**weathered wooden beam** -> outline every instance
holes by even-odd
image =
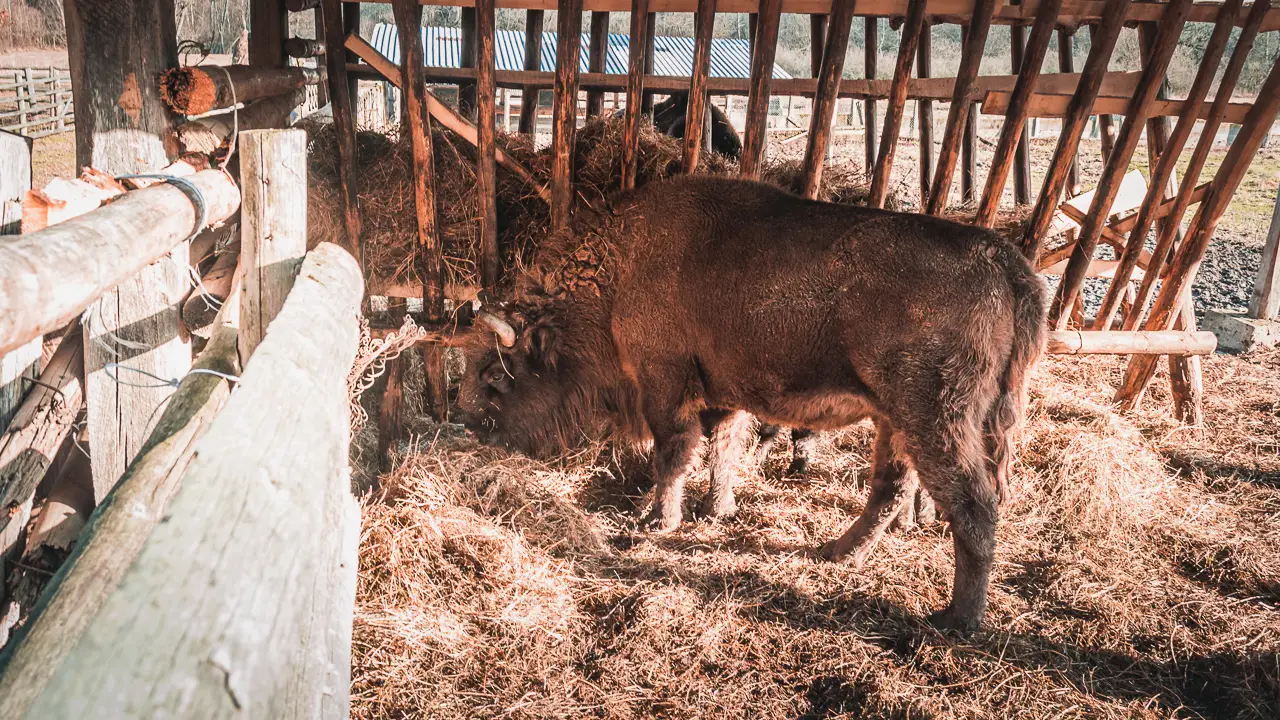
[[[876,165],[876,153],[878,141],[877,124],[877,102],[868,96],[864,103],[864,138],[865,172],[870,177]],[[879,26],[879,18],[869,17],[864,20],[864,56],[865,76],[868,81],[875,80],[878,70],[879,42],[878,30]]]
[[[1250,298],[1249,309],[1249,317],[1266,320],[1275,320],[1280,313],[1280,192],[1278,192],[1269,228],[1263,248],[1262,256],[1257,278]]]
[[[1280,111],[1280,58],[1277,59],[1259,93],[1255,104],[1223,161],[1204,202],[1200,204],[1185,240],[1178,249],[1169,267],[1169,271],[1155,300],[1144,328],[1148,330],[1162,330],[1170,327],[1185,300],[1184,293],[1194,282],[1197,270],[1218,223]],[[1131,359],[1115,402],[1124,410],[1131,410],[1136,406],[1155,371],[1155,358],[1148,356],[1136,356]]]
[[[1014,186],[1015,204],[1025,205],[1031,202],[1031,174],[1029,148],[1029,128],[1023,123],[1018,134],[1014,152]],[[1021,26],[1012,26],[1010,30],[1011,67],[1022,67],[1026,53],[1027,29]]]
[[[562,61],[568,58],[579,58],[582,0],[560,0],[558,6],[557,29],[557,65],[553,121],[551,184],[551,227],[558,230],[567,226],[571,210],[573,193],[572,180],[572,154],[575,134],[579,68],[577,62]]]
[[[588,71],[595,73],[603,73],[605,69],[605,63],[608,50],[608,42],[610,13],[606,11],[593,11],[591,17],[588,53]],[[604,91],[590,89],[587,93],[586,116],[593,117],[600,116],[603,112]]]
[[[1028,117],[1061,118],[1066,117],[1071,109],[1071,98],[1064,95],[1052,95],[1036,93],[1028,104]],[[1099,95],[1093,103],[1092,111],[1112,115],[1121,115],[1128,109],[1129,101],[1132,97],[1131,92],[1128,96],[1120,97]],[[983,101],[982,110],[983,114],[1003,114],[1007,112],[1010,95],[1003,91],[992,91],[986,95]],[[1151,116],[1179,116],[1186,104],[1184,100],[1156,100],[1151,106],[1148,113]],[[1250,102],[1236,102],[1225,105],[1225,120],[1234,124],[1241,124],[1251,106]],[[1206,119],[1204,110],[1199,119]]]
[[[758,29],[753,35],[756,44],[751,60],[751,75],[744,131],[743,151],[740,165],[742,177],[752,179],[759,179],[767,140],[767,127],[770,92],[780,22],[781,0],[760,0]]]
[[[638,164],[638,147],[641,115],[643,111],[644,83],[647,65],[649,60],[645,50],[647,43],[633,43],[629,46],[629,60],[626,87],[626,111],[624,133],[622,180],[622,190],[628,190],[635,187]],[[648,11],[649,0],[632,0],[630,19],[630,37],[648,37],[647,23],[652,15]]]
[[[291,93],[306,86],[318,84],[325,78],[319,69],[300,67],[272,67],[233,65],[223,66],[170,68],[160,75],[160,97],[173,112],[188,115],[196,115],[233,107],[237,103],[244,103],[262,98]]]
[[[32,139],[0,130],[0,236],[17,234],[21,231],[22,199],[31,190],[32,172]],[[42,353],[43,338],[37,337],[7,353],[0,353],[0,432],[4,431],[39,372]],[[1,589],[0,591],[0,614],[4,609]],[[0,621],[0,635],[4,625]]]
[[[494,74],[496,70],[495,49],[496,35],[494,0],[478,0],[476,10],[477,24],[478,112],[477,186],[480,202],[480,225],[481,277],[485,288],[491,292],[496,291],[501,273],[501,261],[497,239],[498,227],[496,204],[497,189],[496,172],[496,155],[497,145],[495,125],[496,106],[496,88]],[[607,14],[604,30],[607,36]]]
[[[697,167],[701,155],[705,126],[708,121],[708,105],[709,99],[706,89],[710,68],[712,40],[716,7],[716,0],[700,0],[695,18],[695,44],[685,120],[683,167],[683,172],[692,173]]]
[[[545,10],[528,10],[526,14],[524,70],[537,72],[541,72],[541,56],[545,15]],[[519,132],[523,134],[532,134],[536,131],[539,90],[536,86],[526,85],[521,88],[521,110],[519,124]]]
[[[70,585],[71,573],[51,592],[49,606],[37,619],[49,632],[39,639],[34,626],[0,677],[0,714],[9,717],[148,716],[184,714],[197,707],[206,716],[344,717],[348,711],[350,632],[354,604],[356,512],[348,471],[349,415],[345,381],[357,349],[362,286],[358,264],[342,249],[327,243],[310,252],[292,291],[225,405],[191,447],[148,469],[159,493],[129,496],[142,507],[111,500],[123,513],[112,516],[125,524],[109,536],[129,540],[130,549],[103,548],[89,568],[87,547],[74,562],[88,571],[83,585]],[[109,519],[106,509],[94,517],[95,526]]]
[[[883,133],[880,139],[880,146],[873,172],[868,204],[873,207],[883,207],[888,191],[888,185],[902,120],[903,110],[907,96],[907,80],[924,22],[926,0],[911,0],[903,27],[892,83]]]
[[[1089,210],[1082,223],[1074,252],[1055,295],[1050,311],[1050,323],[1058,329],[1065,329],[1067,320],[1066,309],[1072,306],[1083,285],[1084,271],[1092,257],[1131,158],[1137,148],[1148,117],[1149,108],[1164,82],[1167,68],[1178,43],[1192,0],[1171,0],[1169,12],[1160,24],[1159,37],[1146,60],[1142,79],[1126,113],[1126,121],[1120,131],[1096,190]],[[1069,158],[1060,158],[1064,162],[1069,162]]]
[[[334,129],[338,153],[338,178],[342,199],[343,225],[345,233],[345,247],[359,260],[363,261],[362,224],[358,202],[359,184],[355,130],[355,94],[347,78],[345,44],[346,34],[344,30],[341,0],[323,0],[323,33],[326,49],[325,56]]]
[[[1239,15],[1243,4],[1242,0],[1227,0],[1206,46],[1198,72],[1187,94],[1186,102],[1176,124],[1152,170],[1148,192],[1134,220],[1129,240],[1120,258],[1121,264],[1100,308],[1093,330],[1101,330],[1110,328],[1120,307],[1121,301],[1128,289],[1131,276],[1139,254],[1156,219],[1157,209],[1164,203],[1168,185],[1174,176],[1175,167],[1189,139],[1213,81],[1216,76],[1236,19]]]
[[[932,101],[927,99],[917,100],[917,110],[918,130],[920,207],[927,206],[933,171],[933,132],[934,118]],[[921,79],[931,77],[932,45],[932,25],[927,19],[922,28],[917,47],[916,72]]]
[[[1256,40],[1261,22],[1268,12],[1271,0],[1258,0],[1253,5],[1218,84],[1214,100],[1207,111],[1201,113],[1205,121],[1195,148],[1183,172],[1182,183],[1173,208],[1168,214],[1168,221],[1158,228],[1156,245],[1152,252],[1152,263],[1134,295],[1132,307],[1124,317],[1122,328],[1126,330],[1138,329],[1156,280],[1163,276],[1164,265],[1172,254],[1172,249],[1183,218],[1197,191],[1196,184],[1215,143],[1218,131],[1227,116],[1230,101],[1250,52]]]
[[[1195,355],[1211,355],[1216,348],[1217,340],[1212,332],[1154,331],[1100,331],[1056,330],[1049,333],[1045,351],[1051,354],[1072,354]]]
[[[925,210],[931,214],[939,214],[946,209],[956,163],[959,158],[961,141],[973,137],[969,132],[969,123],[972,107],[968,101],[968,93],[979,72],[992,19],[997,8],[1002,4],[1002,0],[976,0],[973,19],[965,31],[961,58],[939,152],[937,167]]]
[[[852,23],[852,16],[855,0],[844,0],[833,5],[833,11],[826,23],[827,35],[824,43],[825,51],[820,58],[817,76],[819,91],[814,101],[807,144],[803,164],[803,196],[816,199],[819,192],[825,159],[829,143]]]
[[[473,3],[469,6],[460,8],[460,67],[474,69],[477,63],[477,31],[476,8],[479,3]],[[478,122],[476,113],[477,107],[477,84],[473,79],[459,84],[458,93],[458,111],[464,117],[473,122]]]
[[[1068,114],[1064,121],[1056,149],[1023,239],[1023,251],[1033,262],[1040,249],[1065,185],[1067,172],[1075,156],[1083,126],[1106,73],[1107,65],[1121,31],[1126,10],[1130,4],[1129,0],[1108,0],[1106,14],[1093,41],[1077,89],[1070,102]]]

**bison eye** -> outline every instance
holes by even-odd
[[[495,363],[483,371],[482,375],[482,379],[485,384],[503,394],[510,392],[513,386],[513,379],[511,375],[501,363]]]

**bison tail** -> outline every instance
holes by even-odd
[[[1012,346],[1001,382],[998,395],[990,410],[987,422],[988,450],[999,503],[1003,504],[1009,497],[1008,482],[1024,417],[1031,371],[1042,353],[1046,334],[1046,301],[1044,285],[1019,256],[1014,267],[1008,274],[1013,296],[1014,329]]]

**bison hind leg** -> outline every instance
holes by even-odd
[[[888,422],[878,419],[876,444],[873,455],[873,466],[870,495],[862,513],[845,534],[823,546],[819,553],[823,558],[834,561],[849,559],[854,568],[860,568],[866,561],[893,520],[914,497],[917,479],[906,458],[894,450],[894,430]]]
[[[802,428],[793,428],[791,433],[793,448],[793,454],[792,461],[786,471],[786,475],[792,477],[800,477],[808,474],[810,463],[818,444],[819,436],[817,432]]]

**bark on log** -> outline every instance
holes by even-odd
[[[707,121],[709,99],[706,88],[710,70],[711,48],[716,6],[716,0],[700,0],[695,18],[695,43],[685,119],[684,143],[682,168],[685,173],[692,173],[697,167],[702,150],[704,131]]]
[[[551,227],[558,230],[567,226],[573,197],[572,176],[572,154],[576,124],[579,67],[577,62],[557,62],[553,112],[552,153],[551,164]],[[559,0],[558,13],[557,58],[579,58],[582,0]]]
[[[93,535],[0,676],[0,713],[7,717],[156,716],[344,717],[348,709],[350,631],[355,579],[354,535],[359,519],[349,487],[346,378],[356,351],[362,286],[359,267],[345,251],[327,242],[310,253],[290,297],[241,378],[238,389],[195,442],[190,422],[170,442],[187,447],[166,453],[167,460],[147,469],[168,504],[140,494],[127,499],[145,501],[141,513],[129,513],[123,488],[95,518]],[[108,538],[126,539],[131,545],[127,553],[104,547]],[[106,564],[110,577],[89,572]]]
[[[1056,330],[1049,333],[1045,351],[1051,354],[1136,354],[1159,355],[1211,355],[1216,348],[1216,336],[1210,332],[1156,331],[1102,331]]]
[[[864,139],[865,173],[870,177],[876,164],[876,152],[878,139],[877,126],[877,102],[871,98],[867,98],[864,103]],[[879,42],[878,34],[879,18],[869,17],[864,20],[864,74],[868,81],[875,80],[878,70]]]
[[[495,42],[495,9],[493,0],[476,0],[477,33],[478,103],[477,109],[478,125],[477,177],[480,202],[480,219],[481,275],[485,288],[492,292],[496,292],[501,272],[501,261],[497,238],[498,226],[496,205],[497,185],[495,168],[497,145],[495,123],[496,108],[495,104],[496,88],[494,75],[496,71]],[[604,32],[607,37],[607,14],[603,14],[605,21]],[[596,22],[593,14],[593,29]]]
[[[827,36],[823,45],[825,50],[819,59],[817,72],[819,92],[814,101],[803,167],[803,196],[816,200],[821,184],[821,177],[829,144],[841,79],[851,31],[855,0],[843,0],[834,4],[831,17],[821,16],[827,28]]]
[[[300,67],[264,67],[234,65],[230,66],[172,68],[161,74],[160,97],[173,112],[186,115],[198,115],[267,97],[292,93],[299,89],[322,82],[325,76],[319,69]]]

